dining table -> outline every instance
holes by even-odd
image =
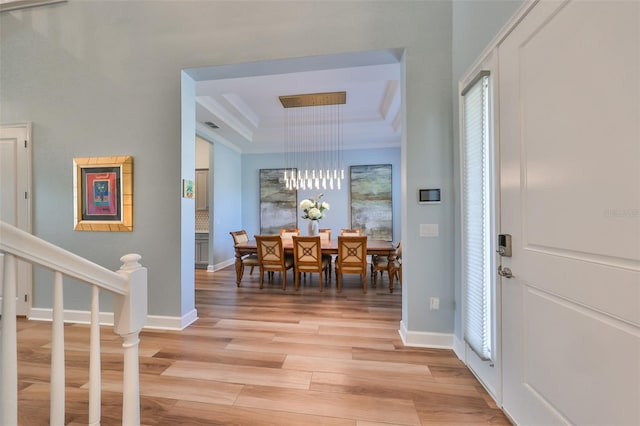
[[[389,260],[388,262],[389,290],[393,294],[393,282],[395,274],[395,268],[396,248],[392,242],[383,240],[371,239],[367,239],[367,255],[387,256]],[[238,287],[243,275],[243,270],[242,257],[251,254],[257,254],[257,245],[254,239],[235,245],[235,258],[236,280]],[[322,254],[338,255],[338,242],[336,238],[331,240],[321,240],[321,248]],[[283,239],[283,245],[285,253],[293,253],[293,241],[290,239]]]

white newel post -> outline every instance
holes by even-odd
[[[118,273],[127,278],[129,290],[127,295],[117,297],[115,301],[114,318],[114,331],[123,338],[124,358],[123,391],[123,402],[122,425],[140,425],[140,397],[139,374],[139,334],[146,322],[147,316],[147,269],[141,266],[138,262],[142,257],[137,254],[129,254],[119,258],[123,264]]]

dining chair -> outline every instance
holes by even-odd
[[[331,239],[331,229],[329,228],[325,228],[323,229],[319,229],[319,234],[321,241],[330,241]],[[322,254],[323,258],[327,259],[329,263],[329,279],[331,279],[331,272],[333,261],[333,256],[329,254]]]
[[[293,236],[299,236],[301,231],[297,228],[285,229],[287,228],[282,228],[280,231],[280,237],[283,239],[292,239]]]
[[[340,232],[340,235],[345,236],[361,236],[361,229],[359,228],[347,229],[343,228]],[[336,276],[337,274],[337,262],[335,267],[336,271]]]
[[[376,288],[377,286],[377,275],[379,271],[380,275],[382,279],[384,271],[388,271],[388,265],[389,260],[388,256],[378,255],[372,256],[371,267],[371,271],[373,282],[373,287]],[[396,247],[394,263],[394,277],[402,284],[402,250],[401,243],[400,241]],[[391,285],[391,281],[389,284]]]
[[[338,236],[338,255],[336,261],[336,268],[338,292],[341,292],[342,286],[342,274],[359,274],[363,287],[363,293],[366,293],[367,251],[367,236]]]
[[[330,241],[331,239],[331,229],[329,228],[325,228],[323,229],[319,229],[319,235],[322,241],[323,240]]]
[[[286,271],[294,266],[293,255],[285,255],[283,241],[279,235],[255,235],[255,237],[257,247],[260,272],[260,289],[263,289],[264,277],[264,272],[281,272],[282,280],[282,289],[286,290]]]
[[[345,236],[361,236],[362,234],[361,229],[359,228],[355,228],[353,229],[341,229],[341,231],[340,235]]]
[[[329,266],[329,261],[326,257],[322,255],[321,246],[321,241],[320,236],[293,236],[294,262],[295,288],[298,291],[301,272],[305,274],[305,280],[307,271],[312,281],[313,272],[318,272],[319,290],[323,291],[322,274],[324,270],[325,280],[325,285],[327,282]]]
[[[238,277],[237,282],[237,286],[240,287],[240,282],[244,273],[244,267],[250,267],[250,276],[253,272],[255,267],[259,266],[259,263],[257,254],[250,254],[244,256],[241,258],[242,264]],[[246,243],[248,240],[248,236],[245,230],[238,231],[234,231],[230,232],[234,242],[234,247],[241,243]]]

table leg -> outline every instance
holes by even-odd
[[[237,287],[240,287],[240,283],[242,278],[244,269],[243,267],[242,258],[242,254],[237,251],[236,250],[235,257],[236,281]]]
[[[395,250],[394,252],[389,254],[388,257],[388,267],[389,285],[389,289],[390,293],[393,293],[393,282],[395,275],[395,261],[396,257]]]

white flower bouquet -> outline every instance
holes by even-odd
[[[325,216],[324,211],[330,209],[329,203],[325,202],[320,202],[320,199],[323,195],[323,193],[319,193],[314,199],[305,199],[301,201],[300,206],[304,213],[302,216],[303,219],[316,220],[320,220]]]

